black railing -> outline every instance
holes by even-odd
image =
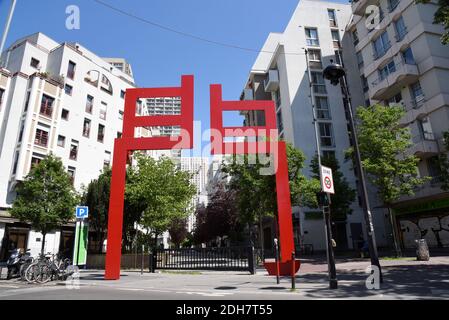
[[[203,248],[181,249],[154,249],[150,255],[150,271],[154,272],[156,269],[165,270],[205,270],[228,271],[248,271],[253,274],[255,273],[255,264],[254,249],[250,247],[230,247],[228,248]]]

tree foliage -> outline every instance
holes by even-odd
[[[240,233],[243,229],[240,222],[236,206],[236,195],[235,191],[227,190],[225,185],[221,184],[211,197],[207,207],[198,207],[196,214],[196,224],[194,234],[194,241],[196,244],[205,243],[220,237],[227,236],[232,239],[236,239],[238,233]]]
[[[239,220],[244,224],[253,224],[263,217],[276,215],[277,211],[277,206],[276,183],[274,175],[261,175],[261,169],[266,166],[259,161],[255,161],[257,164],[250,164],[248,156],[244,156],[244,161],[240,161],[235,157],[231,163],[224,166],[223,172],[231,176],[230,189],[236,191],[237,209],[239,216]],[[289,178],[292,206],[310,206],[312,207],[317,205],[316,192],[320,190],[319,182],[314,179],[308,179],[301,173],[304,167],[305,155],[299,150],[294,148],[291,144],[287,144],[287,153]]]
[[[407,153],[408,148],[412,146],[411,137],[409,128],[404,128],[399,125],[399,121],[406,114],[402,106],[390,106],[374,105],[366,108],[359,108],[357,114],[360,121],[358,128],[359,142],[359,146],[362,160],[362,164],[370,180],[377,188],[380,197],[387,207],[391,207],[392,203],[404,195],[413,195],[416,187],[426,182],[429,179],[418,177],[418,167],[419,159],[415,155],[411,155]]]
[[[136,154],[135,158],[137,165],[132,168],[129,172],[129,180],[126,189],[126,196],[130,206],[138,208],[142,213],[140,224],[152,232],[153,234],[158,235],[168,230],[172,222],[177,219],[187,218],[191,211],[190,204],[193,197],[196,193],[196,187],[190,183],[191,174],[180,170],[173,161],[168,158],[163,157],[157,160],[142,154]]]
[[[331,195],[331,207],[332,219],[340,221],[346,221],[347,215],[352,213],[351,205],[354,201],[356,197],[356,191],[350,187],[344,175],[340,170],[340,165],[337,158],[334,155],[329,157],[322,157],[321,161],[323,166],[331,168],[333,172],[333,178],[335,191],[335,195]],[[319,181],[320,177],[318,159],[316,155],[312,160],[311,164],[311,168],[315,178]]]
[[[442,24],[445,30],[441,38],[441,42],[445,45],[449,44],[449,0],[438,0],[438,8],[435,13],[434,15],[434,19],[433,23],[436,24]],[[415,2],[420,3],[429,4],[432,0],[418,0]]]
[[[168,231],[169,231],[171,242],[178,248],[179,248],[181,244],[185,241],[188,235],[187,224],[187,220],[184,218],[177,218],[172,221],[172,222],[170,226]]]
[[[21,221],[30,223],[35,230],[43,234],[41,252],[43,255],[45,248],[45,240],[46,234],[54,230],[75,217],[75,206],[77,205],[79,198],[74,189],[69,175],[65,170],[64,166],[61,160],[51,154],[46,157],[38,164],[33,167],[23,182],[18,185],[17,190],[17,197],[13,204],[11,211],[11,215]]]
[[[449,131],[443,133],[443,138],[444,146],[446,150],[446,152],[442,152],[439,156],[439,165],[441,173],[442,187],[441,185],[442,190],[447,191],[449,191],[449,159],[448,155],[449,149]]]

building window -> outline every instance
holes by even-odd
[[[313,71],[315,72],[311,72],[312,78],[312,83],[314,92],[318,94],[326,94],[327,92],[325,82],[323,76],[321,72],[317,72]]]
[[[100,86],[101,90],[102,90],[110,94],[111,96],[113,93],[113,89],[110,80],[104,75],[102,75]]]
[[[321,51],[316,49],[310,49],[306,52],[308,53],[309,64],[311,68],[315,68],[320,69],[322,68]]]
[[[277,115],[277,121],[278,131],[281,132],[283,131],[283,123],[282,114],[281,110],[278,110]]]
[[[402,103],[402,96],[400,92],[399,93],[392,97],[386,101],[386,104],[390,106],[393,105],[397,105]]]
[[[72,160],[76,161],[77,159],[78,152],[78,148],[79,144],[78,141],[72,140],[70,149],[70,153],[69,157],[71,161]]]
[[[277,109],[280,108],[280,107],[282,103],[280,89],[278,89],[278,90],[274,92],[274,99],[276,106]]]
[[[70,61],[69,61],[68,65],[67,76],[68,78],[73,80],[75,76],[76,64],[74,62]]]
[[[70,178],[70,180],[72,184],[73,186],[75,182],[76,171],[76,168],[72,167],[68,167],[68,174]]]
[[[62,119],[68,121],[69,119],[69,111],[65,109],[62,109],[61,118]]]
[[[328,15],[329,19],[330,27],[337,27],[337,24],[335,10],[333,9],[328,9]]]
[[[359,42],[358,31],[356,30],[355,29],[352,33],[353,43],[355,47]]]
[[[370,89],[369,88],[368,82],[365,76],[363,75],[359,78],[361,78],[362,86],[364,92],[366,92]]]
[[[86,102],[85,112],[88,113],[92,114],[93,110],[94,98],[93,96],[87,95]]]
[[[84,120],[83,127],[83,136],[88,138],[90,136],[91,122],[90,120],[85,118]]]
[[[119,120],[123,120],[124,112],[124,111],[119,110]]]
[[[106,120],[107,112],[107,104],[105,102],[101,102],[100,111],[100,119]]]
[[[318,32],[316,28],[305,28],[306,40],[307,45],[310,46],[319,46],[319,43]]]
[[[323,157],[323,158],[330,159],[334,159],[336,158],[335,153],[335,151],[334,151],[324,150],[326,151],[322,151]]]
[[[326,120],[331,119],[330,111],[329,107],[328,98],[326,97],[315,97],[317,113],[317,118],[320,119],[324,119]]]
[[[319,123],[320,135],[321,145],[324,147],[332,147],[334,146],[332,130],[332,124],[330,123]]]
[[[121,89],[120,96],[123,100],[125,97],[126,91],[122,90]]]
[[[23,138],[23,136],[25,125],[24,121],[22,121],[21,126],[21,128],[19,134],[18,143],[21,143]]]
[[[28,112],[26,111],[28,110],[31,96],[31,92],[29,90],[27,93],[27,96],[25,104],[24,112]]]
[[[64,136],[60,135],[58,137],[57,146],[64,148],[65,146],[65,142],[66,138]]]
[[[16,151],[15,156],[14,164],[13,166],[13,170],[12,174],[15,175],[17,171],[18,162],[19,158],[19,151]]]
[[[31,58],[30,66],[36,69],[38,69],[40,65],[40,61],[34,58]]]
[[[73,87],[67,84],[65,84],[64,90],[67,95],[71,96],[73,92]]]
[[[391,45],[388,36],[387,32],[385,31],[375,40],[374,40],[373,44],[374,58],[377,59],[381,57],[390,49]]]
[[[337,30],[332,30],[331,33],[332,34],[333,46],[335,48],[341,48],[340,38],[339,31]]]
[[[39,165],[39,164],[42,160],[42,158],[33,156],[31,160],[30,170],[32,170],[35,166]]]
[[[404,38],[407,33],[407,29],[404,22],[402,15],[398,20],[394,22],[395,29],[396,33],[395,37],[398,42],[404,39]]]
[[[54,98],[48,96],[44,94],[42,97],[41,105],[40,110],[40,114],[48,117],[52,117],[53,107],[54,102]]]
[[[378,70],[379,78],[380,81],[384,80],[387,77],[391,74],[395,72],[396,72],[396,67],[394,61],[392,60],[386,65],[382,68]]]
[[[431,141],[435,140],[435,136],[434,135],[429,117],[426,117],[418,121],[418,125],[420,133],[422,139],[427,140],[431,140]]]
[[[35,139],[34,143],[37,145],[44,147],[47,147],[48,143],[48,138],[49,134],[48,131],[41,129],[38,128],[36,131]]]
[[[98,129],[98,133],[97,138],[98,142],[99,142],[103,143],[104,139],[105,131],[105,126],[101,124],[99,124]]]
[[[362,52],[360,51],[356,53],[357,61],[359,69],[363,67],[364,66],[364,62]]]
[[[107,151],[105,151],[104,167],[106,168],[110,167],[111,163],[111,152]]]
[[[388,8],[389,6],[389,11],[392,12],[398,5],[400,1],[401,0],[389,0],[388,3],[389,1]]]
[[[117,139],[118,139],[122,138],[122,132],[117,132]]]
[[[412,102],[414,108],[418,108],[421,107],[424,102],[425,98],[423,91],[419,82],[416,82],[410,86],[410,90],[413,101]]]
[[[402,57],[403,60],[405,64],[409,64],[414,65],[416,64],[415,61],[412,51],[412,50],[410,47],[401,53]]]
[[[1,107],[3,100],[3,98],[5,90],[0,88],[0,109],[1,111]]]

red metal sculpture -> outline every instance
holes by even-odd
[[[170,88],[130,89],[126,91],[122,138],[116,139],[113,159],[109,213],[105,280],[116,280],[120,278],[120,270],[126,167],[129,153],[138,150],[166,150],[174,148],[179,149],[193,149],[193,143],[194,76],[182,76],[182,87]],[[277,136],[274,101],[222,101],[222,90],[220,85],[211,85],[211,130],[219,134],[212,134],[212,154],[269,154],[274,155],[276,175],[280,253],[280,273],[285,276],[290,274],[292,265],[291,254],[294,250],[292,215],[288,174],[288,168],[285,142],[276,142]],[[136,106],[138,99],[154,98],[157,97],[181,97],[181,115],[147,116],[136,115]],[[266,125],[262,127],[224,128],[222,119],[223,111],[242,111],[245,110],[259,110],[265,112]],[[135,128],[151,126],[181,126],[181,134],[178,138],[164,137],[135,138]],[[232,142],[224,142],[225,137],[258,137],[258,141]],[[276,266],[274,262],[266,262],[265,265],[270,274],[275,274]],[[295,261],[295,270],[299,270],[299,261]]]

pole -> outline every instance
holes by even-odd
[[[396,225],[396,220],[393,215],[393,213],[390,207],[388,207],[388,213],[391,226],[392,230],[392,235],[395,252],[397,257],[401,257],[402,255],[401,249],[399,245],[398,240]]]
[[[79,221],[78,224],[78,240],[76,256],[76,266],[79,266],[79,258],[80,248],[82,232],[82,221]]]
[[[16,0],[11,0],[11,4],[7,20],[5,26],[1,41],[0,46],[0,59],[3,52],[4,46],[6,42],[7,37],[12,19],[15,8],[16,2]]]
[[[331,289],[336,288],[337,283],[335,262],[334,257],[333,248],[331,243],[332,237],[332,232],[330,226],[330,207],[328,208],[328,212],[327,214],[325,208],[326,207],[322,206],[323,217],[325,228],[327,255],[328,268],[329,278],[329,285]],[[315,102],[313,89],[312,82],[312,78],[311,71],[309,65],[308,51],[309,50],[305,49],[305,53],[307,66],[307,71],[309,83],[311,104],[312,104],[313,116],[313,120],[315,131],[315,139],[317,151],[318,169],[319,173],[320,181],[322,181],[321,167],[321,151],[319,137],[319,132],[317,112]],[[326,198],[330,196],[326,194]]]
[[[356,129],[354,121],[352,106],[348,91],[348,88],[345,76],[342,77],[342,78],[345,95],[348,104],[348,108],[351,132],[353,143],[355,162],[358,174],[362,192],[362,205],[364,213],[366,231],[368,239],[369,253],[370,253],[371,265],[377,267],[379,271],[380,279],[380,283],[383,283],[383,277],[379,260],[378,255],[376,242],[373,223],[372,216],[370,209],[369,201],[366,184],[364,172],[362,165]]]
[[[275,248],[275,252],[276,270],[276,276],[277,284],[280,284],[280,271],[279,258],[279,254],[278,239],[274,239]]]
[[[295,290],[296,286],[295,275],[296,271],[295,264],[296,264],[295,260],[296,260],[295,256],[295,252],[293,250],[292,255],[292,268],[291,272],[292,290]]]
[[[143,275],[144,265],[144,244],[142,244],[142,250],[141,265],[141,275]]]

